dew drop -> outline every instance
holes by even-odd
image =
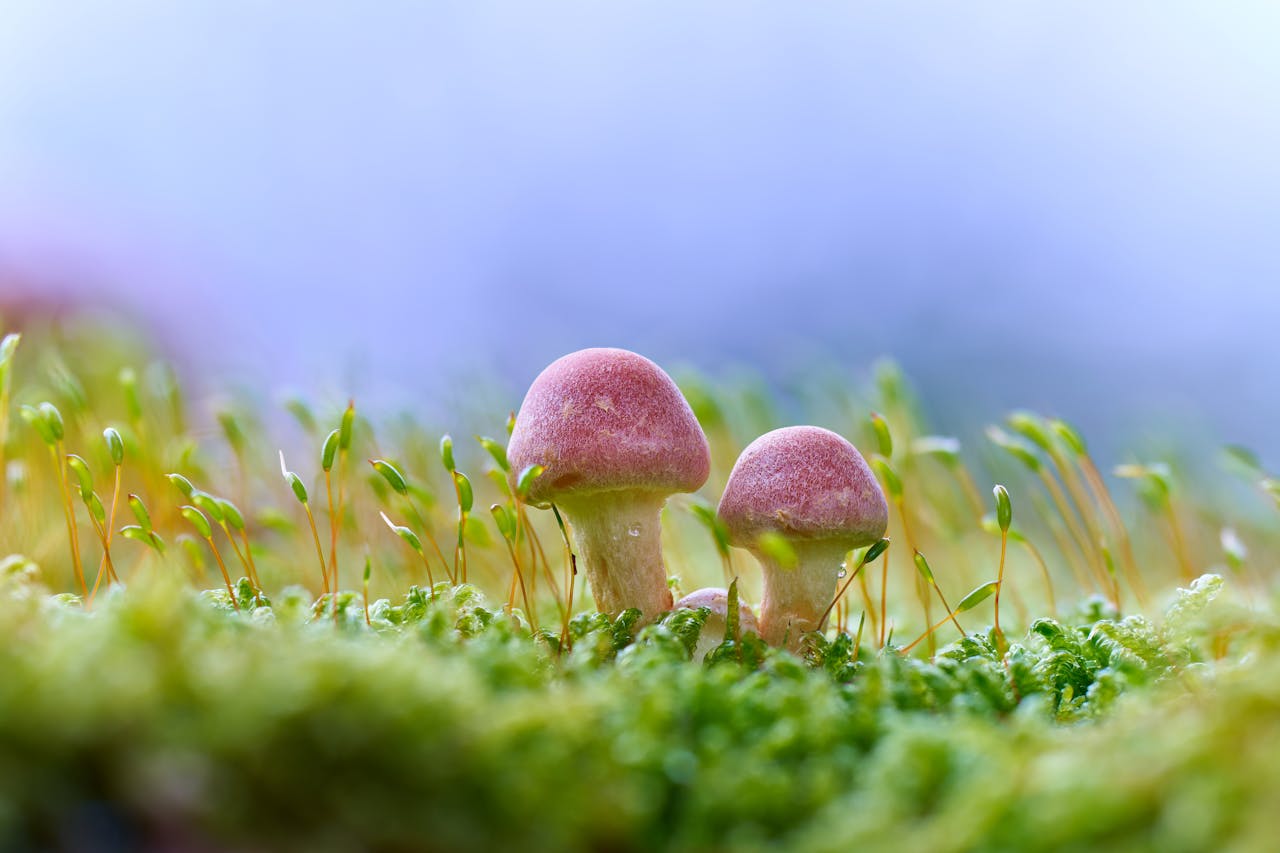
[[[847,573],[846,569],[842,567],[842,568],[838,570],[837,578],[842,578],[846,577]]]
[[[633,523],[629,526],[627,531],[629,536],[635,537],[639,536],[641,532],[641,524],[637,522]]]

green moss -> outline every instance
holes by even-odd
[[[882,366],[873,389],[824,388],[813,417],[889,454],[903,496],[890,531],[894,544],[856,577],[827,634],[808,636],[799,656],[771,649],[747,634],[691,661],[706,612],[678,612],[652,625],[593,613],[553,515],[523,507],[510,492],[503,445],[489,438],[452,445],[408,418],[382,419],[290,401],[306,444],[275,436],[257,400],[224,399],[204,423],[170,372],[129,338],[35,328],[0,352],[0,544],[31,556],[0,559],[0,849],[543,850],[1274,850],[1280,744],[1280,632],[1264,566],[1275,564],[1274,481],[1255,458],[1234,454],[1259,503],[1202,498],[1213,490],[1187,487],[1176,464],[1128,465],[1150,507],[1122,518],[1081,438],[1064,424],[1021,412],[1009,421],[1019,453],[988,474],[970,470],[971,447],[931,431],[897,369]],[[663,515],[666,558],[682,590],[731,583],[746,601],[759,601],[759,578],[727,544],[710,508],[741,445],[778,423],[775,403],[757,382],[723,386],[688,377],[714,452],[713,479],[694,501],[673,500]],[[901,649],[927,627],[922,600],[932,591],[960,603],[967,635],[936,651]],[[995,617],[993,589],[1001,526],[1016,503],[1000,632],[979,626]],[[1147,603],[1223,551],[1230,582],[1208,573],[1160,608]],[[1010,502],[995,516],[978,482],[1007,482]],[[120,586],[98,569],[109,538]],[[194,526],[187,502],[228,525]],[[281,475],[281,446],[300,473]],[[69,452],[83,459],[73,472],[58,467]],[[939,622],[939,644],[961,633]],[[430,583],[456,573],[471,584]]]
[[[92,613],[39,591],[26,571],[9,571],[0,616],[0,832],[8,845],[70,845],[84,833],[140,842],[168,838],[277,849],[705,849],[782,843],[817,849],[1005,849],[1052,848],[1169,849],[1175,837],[1214,841],[1256,830],[1259,780],[1275,778],[1260,751],[1280,737],[1280,696],[1269,655],[1250,666],[1214,667],[1198,662],[1215,626],[1189,617],[1217,587],[1206,579],[1174,609],[1178,630],[1134,618],[1065,625],[1042,621],[1001,661],[983,636],[947,647],[934,662],[863,649],[855,661],[848,641],[810,644],[806,659],[759,648],[760,665],[690,661],[686,630],[701,614],[682,613],[638,632],[594,614],[574,620],[574,651],[563,656],[510,615],[488,608],[474,587],[414,589],[399,603],[377,602],[371,629],[350,595],[336,629],[326,607],[295,590],[233,613],[223,591],[197,596],[157,576],[109,596]],[[1268,649],[1275,631],[1258,623],[1247,640]]]

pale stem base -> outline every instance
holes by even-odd
[[[849,549],[845,544],[826,540],[791,542],[799,562],[794,569],[786,569],[760,553],[756,553],[764,574],[764,587],[759,620],[762,638],[771,645],[797,650],[804,633],[817,630],[821,619],[834,597],[841,566]]]
[[[586,497],[558,503],[570,523],[577,550],[578,564],[584,568],[598,610],[614,617],[627,608],[639,608],[647,621],[672,608],[673,599],[668,586],[661,545],[660,512],[667,497],[661,494],[618,491],[599,493]]]

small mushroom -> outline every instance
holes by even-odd
[[[844,438],[828,430],[808,425],[777,429],[756,439],[743,451],[732,470],[717,511],[729,531],[731,543],[751,551],[761,564],[765,580],[760,613],[761,636],[770,644],[798,648],[803,633],[820,629],[820,620],[834,596],[839,571],[848,551],[881,539],[887,526],[888,511],[885,496],[858,450]],[[784,538],[797,559],[794,567],[784,567],[769,549],[761,547],[761,536],[773,533]]]
[[[710,613],[703,626],[693,653],[693,660],[701,660],[711,651],[720,645],[724,640],[727,628],[728,603],[729,595],[725,588],[703,588],[690,593],[675,603],[673,610],[708,608]],[[759,625],[754,614],[746,604],[739,601],[739,634],[760,633]]]
[[[696,491],[707,479],[711,462],[705,435],[678,387],[660,367],[638,354],[621,349],[597,348],[574,352],[553,362],[534,380],[520,408],[508,447],[513,483],[527,466],[542,465],[544,473],[530,484],[527,499],[538,506],[554,502],[567,517],[598,609],[613,616],[628,608],[639,608],[647,620],[671,608],[672,600],[662,556],[659,515],[671,493]]]

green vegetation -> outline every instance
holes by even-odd
[[[1147,850],[1271,850],[1280,788],[1280,627],[1267,565],[1276,535],[1266,502],[1277,492],[1256,458],[1237,448],[1227,456],[1234,476],[1259,488],[1256,499],[1193,503],[1176,466],[1131,463],[1117,472],[1138,484],[1138,507],[1112,491],[1081,437],[1069,424],[1019,412],[991,433],[1000,485],[987,500],[957,441],[925,430],[901,376],[885,367],[868,388],[816,392],[811,414],[869,449],[892,506],[889,539],[853,553],[825,633],[807,635],[798,655],[770,648],[734,625],[704,660],[691,659],[707,611],[679,611],[643,626],[634,610],[613,619],[591,611],[561,518],[520,501],[538,471],[520,472],[509,489],[502,417],[476,443],[455,441],[405,419],[364,417],[356,404],[189,403],[173,372],[130,344],[89,328],[60,333],[34,328],[0,345],[0,551],[0,666],[0,848],[595,849]],[[712,479],[700,495],[672,500],[663,517],[668,562],[682,591],[737,578],[746,601],[758,601],[759,573],[709,512],[741,447],[782,419],[754,384],[681,381],[712,445]]]

